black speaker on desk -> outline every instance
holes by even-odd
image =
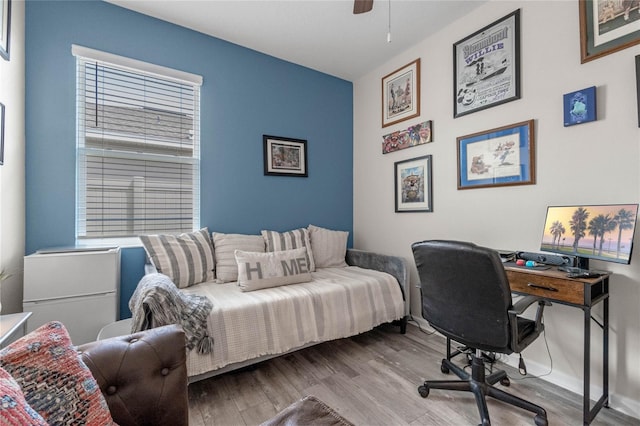
[[[548,265],[561,266],[569,266],[571,267],[576,266],[576,257],[572,256],[554,254],[550,254],[529,252],[520,251],[516,253],[516,258],[525,260],[525,261],[529,260]]]

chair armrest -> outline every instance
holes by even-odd
[[[544,329],[544,325],[542,322],[544,310],[544,307],[552,304],[550,302],[540,297],[531,295],[527,295],[517,301],[508,312],[510,318],[512,341],[512,348],[515,352],[519,352],[531,343]],[[534,321],[527,320],[529,323],[534,322],[534,329],[532,333],[528,333],[528,337],[520,340],[520,334],[518,316],[524,313],[534,303],[538,304]]]
[[[362,268],[375,270],[388,273],[396,278],[400,286],[405,302],[405,315],[408,315],[410,311],[409,288],[409,273],[405,259],[401,257],[381,254],[355,249],[348,249],[346,255],[346,263],[351,266],[357,266]]]
[[[96,380],[105,398],[114,421],[120,426],[161,425],[188,425],[188,403],[185,337],[182,328],[176,325],[170,325],[123,336],[88,343],[78,347],[83,360]]]

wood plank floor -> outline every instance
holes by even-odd
[[[229,373],[189,385],[190,426],[235,425],[258,425],[305,395],[314,395],[325,402],[356,425],[476,425],[480,423],[474,398],[471,393],[433,390],[425,400],[418,395],[417,388],[425,379],[456,379],[454,374],[446,376],[440,372],[440,362],[444,355],[445,341],[441,336],[425,334],[416,327],[410,325],[406,335],[399,334],[397,326],[383,325],[369,332],[350,338],[324,343],[261,363],[247,370]],[[512,379],[507,391],[539,404],[547,410],[549,425],[582,425],[582,397],[539,379],[518,380],[521,376],[512,368],[498,363],[499,368],[505,368]],[[493,425],[533,425],[533,414],[488,398],[488,404]],[[640,425],[640,421],[604,407],[591,425]]]

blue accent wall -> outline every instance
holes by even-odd
[[[26,9],[26,255],[44,247],[71,246],[75,244],[75,59],[71,53],[71,45],[75,44],[200,75],[204,78],[201,94],[201,225],[218,232],[257,233],[262,229],[286,230],[311,224],[353,232],[353,83],[100,1],[27,1]],[[263,176],[263,134],[308,140],[308,178]],[[143,273],[144,249],[135,247],[122,249],[121,318],[131,316],[127,303]]]

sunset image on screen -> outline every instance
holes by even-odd
[[[638,204],[620,204],[618,205],[558,206],[548,207],[541,246],[541,250],[568,254],[622,263],[628,263],[630,259],[638,208]]]

